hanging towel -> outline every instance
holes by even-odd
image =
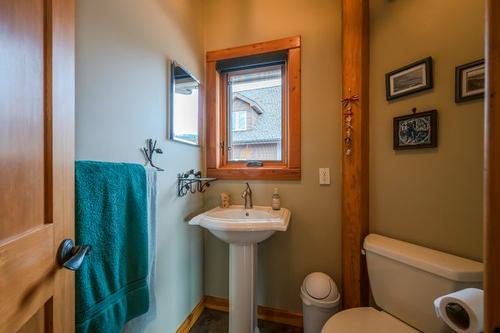
[[[147,188],[148,221],[149,238],[148,245],[149,260],[148,277],[147,279],[149,288],[149,308],[148,312],[129,321],[120,333],[137,333],[144,332],[147,325],[153,321],[156,317],[155,277],[156,275],[156,255],[157,249],[156,245],[157,223],[157,214],[158,200],[157,196],[158,182],[158,170],[151,168],[146,168]]]
[[[127,321],[148,311],[149,303],[149,294],[147,281],[148,267],[147,195],[145,170],[143,166],[135,164],[98,162],[90,161],[77,161],[75,169],[76,221],[76,244],[88,244],[92,246],[92,252],[86,259],[76,274],[76,333],[119,333]]]

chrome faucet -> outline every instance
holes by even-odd
[[[244,191],[243,191],[241,196],[245,201],[245,205],[244,203],[245,209],[251,209],[253,208],[252,195],[252,191],[250,187],[248,182],[246,182],[246,187]]]

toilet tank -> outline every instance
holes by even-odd
[[[374,234],[369,234],[364,241],[370,285],[375,304],[386,312],[423,332],[429,333],[446,332],[451,332],[436,316],[433,303],[435,298],[468,287],[482,288],[483,270],[483,264],[478,262],[397,240]]]

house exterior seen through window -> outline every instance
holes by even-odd
[[[251,160],[266,161],[282,161],[282,148],[283,80],[283,65],[278,65],[248,69],[229,73],[227,86],[228,94],[228,161],[247,161]]]
[[[234,111],[232,115],[232,127],[233,131],[242,131],[247,130],[247,112],[246,110],[244,111]]]

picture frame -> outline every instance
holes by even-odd
[[[455,71],[455,102],[458,103],[484,98],[485,86],[485,62],[483,58],[457,67]]]
[[[415,113],[408,115],[396,117],[393,120],[393,150],[402,150],[426,148],[433,148],[437,147],[438,120],[437,115],[437,110],[430,110],[430,111]]]
[[[386,99],[389,101],[433,88],[433,64],[432,57],[428,57],[420,60],[390,72],[385,75],[386,83]]]

